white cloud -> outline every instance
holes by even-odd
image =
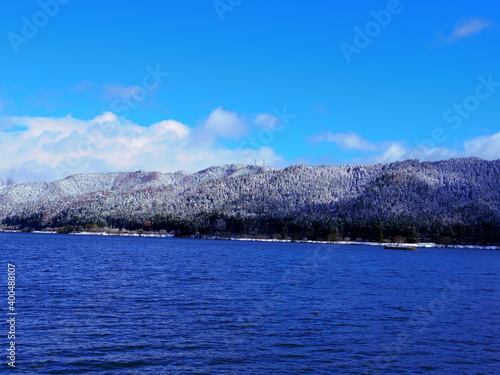
[[[484,30],[493,26],[493,23],[487,20],[480,17],[470,18],[464,19],[458,22],[450,36],[440,35],[440,39],[446,42],[453,42],[469,36],[480,32]]]
[[[486,159],[496,159],[500,158],[500,132],[489,136],[482,136],[469,140],[464,143],[464,153],[468,156],[477,156]]]
[[[156,133],[157,136],[161,136],[170,137],[181,139],[185,138],[189,135],[190,131],[189,127],[181,123],[174,120],[167,120],[156,123],[151,126],[151,130]]]
[[[108,112],[89,120],[79,120],[70,116],[58,118],[28,117],[0,117],[0,178],[12,178],[18,182],[54,180],[78,173],[142,170],[152,170],[164,172],[172,172],[180,170],[197,171],[211,166],[234,163],[253,164],[255,160],[265,160],[268,165],[282,166],[285,160],[269,147],[233,149],[220,145],[217,139],[240,138],[246,131],[246,126],[237,114],[217,108],[209,116],[199,127],[191,127],[174,120],[165,120],[147,127],[136,124]],[[20,129],[15,131],[9,131],[13,128]],[[211,141],[207,142],[206,137],[210,137]]]
[[[394,162],[392,161],[402,160],[406,159],[407,150],[405,149],[404,144],[400,143],[389,143],[383,152],[375,157],[376,161],[381,163]]]
[[[263,113],[261,114],[257,114],[255,117],[254,121],[258,126],[262,128],[273,129],[281,125],[281,121],[274,115],[267,113]]]
[[[101,115],[97,116],[93,119],[91,121],[92,123],[99,124],[103,124],[107,122],[114,122],[118,121],[118,118],[114,113],[110,112],[106,112]]]
[[[351,163],[365,163],[369,164],[380,163],[386,163],[411,159],[417,159],[421,161],[432,161],[464,157],[477,157],[489,160],[500,159],[500,133],[472,138],[465,141],[456,149],[452,149],[441,146],[430,147],[429,145],[409,146],[405,141],[387,141],[376,143],[371,143],[358,134],[352,133],[336,133],[326,132],[309,138],[313,143],[324,142],[336,143],[342,150],[354,150],[361,151],[365,154],[349,161]]]
[[[225,146],[220,140],[240,138],[247,130],[245,123],[236,113],[217,108],[195,128],[174,120],[166,120],[147,126],[141,126],[108,112],[86,121],[69,116],[58,118],[34,117],[0,117],[0,178],[12,178],[17,182],[53,180],[77,173],[143,170],[170,172],[181,170],[196,171],[212,166],[234,163],[250,164],[264,159],[269,166],[286,166],[286,160],[266,144],[246,145],[250,142],[241,142],[239,148]],[[372,143],[356,133],[336,133],[327,132],[311,138],[314,142],[331,142],[346,150],[362,151],[361,158],[348,162],[376,163],[412,159],[431,161],[457,157],[474,156],[490,160],[500,158],[500,133],[472,138],[465,141],[456,150],[443,147],[411,146],[401,141]],[[272,117],[262,115],[261,122],[273,123]]]
[[[212,111],[204,123],[203,128],[203,135],[211,139],[218,137],[233,139],[239,139],[247,133],[247,128],[243,120],[235,113],[224,110],[221,106]]]
[[[382,145],[383,149],[381,153],[368,157],[362,159],[370,163],[381,163],[398,161],[410,159],[417,159],[421,161],[431,161],[442,160],[451,158],[470,157],[477,157],[488,160],[500,159],[500,132],[492,135],[475,137],[468,140],[464,141],[459,149],[452,149],[441,146],[439,147],[430,147],[426,146],[410,147],[402,142],[393,142]]]
[[[353,133],[331,133],[330,130],[319,135],[314,136],[309,139],[315,143],[324,142],[335,143],[341,148],[345,150],[375,151],[378,147],[357,134]]]

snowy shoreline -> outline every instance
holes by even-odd
[[[444,245],[433,243],[388,243],[357,241],[324,241],[300,240],[264,239],[250,238],[240,237],[234,237],[230,238],[226,237],[208,236],[201,238],[197,238],[181,237],[188,239],[197,239],[226,240],[235,241],[258,242],[271,242],[294,243],[322,244],[331,245],[355,245],[378,246],[398,246],[405,247],[428,248],[442,248],[465,249],[492,250],[500,250],[500,246],[462,245]],[[115,236],[136,237],[167,238],[174,238],[173,236],[169,235],[154,233],[118,233],[96,232],[75,232],[68,234],[73,235]],[[46,231],[33,231],[28,233],[43,234],[57,234],[56,232]],[[21,230],[0,230],[0,232],[8,232],[23,233]]]
[[[428,248],[444,248],[467,249],[494,250],[500,250],[500,246],[491,246],[469,245],[442,245],[434,243],[388,243],[356,241],[315,241],[309,240],[305,241],[299,240],[294,241],[290,240],[266,239],[238,238],[232,238],[228,240],[248,241],[269,242],[285,242],[304,243],[319,244],[342,245],[355,245],[378,246],[396,246],[405,247]],[[213,239],[219,239],[218,237]]]

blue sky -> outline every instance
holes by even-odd
[[[236,163],[255,163],[281,167],[293,164],[351,164],[388,162],[407,159],[434,160],[470,155],[494,160],[500,157],[500,5],[490,1],[441,1],[407,0],[342,2],[326,1],[280,1],[258,0],[140,1],[50,0],[16,2],[7,0],[0,3],[0,177],[23,181],[52,180],[76,173],[131,170],[194,171],[213,165]]]

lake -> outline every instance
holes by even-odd
[[[15,265],[16,287],[16,369],[21,373],[66,374],[87,373],[110,374],[496,374],[500,372],[499,308],[500,304],[499,281],[500,252],[492,250],[423,249],[417,251],[395,251],[373,246],[285,243],[18,233],[0,233],[0,253],[3,263],[0,312],[7,321],[7,288],[8,262]],[[9,340],[2,334],[2,346],[8,350]],[[2,370],[8,369],[6,356],[2,355]]]

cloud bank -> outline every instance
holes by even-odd
[[[266,165],[281,167],[288,165],[289,161],[273,149],[267,137],[255,137],[256,133],[279,131],[284,127],[279,118],[266,112],[245,117],[218,106],[205,118],[193,127],[172,119],[162,121],[146,126],[136,124],[108,111],[87,121],[69,116],[57,118],[21,116],[13,117],[0,117],[0,179],[11,179],[17,182],[48,181],[64,178],[71,174],[105,172],[144,170],[168,172],[183,170],[194,172],[211,166],[236,163],[251,164],[265,159]],[[334,153],[341,156],[343,151],[349,152],[349,159],[341,163],[372,164],[414,159],[429,161],[474,156],[490,160],[500,158],[500,132],[468,139],[452,150],[441,144],[426,143],[411,145],[401,140],[373,142],[354,132],[338,133],[327,131],[308,138],[314,146],[324,143],[332,144],[339,150]]]
[[[477,157],[489,160],[500,159],[500,132],[490,135],[486,135],[472,138],[463,142],[458,149],[452,149],[439,145],[424,143],[412,146],[403,141],[387,141],[376,143],[370,142],[361,136],[355,133],[335,133],[328,132],[310,137],[310,141],[314,143],[326,142],[336,144],[341,150],[356,150],[365,155],[352,160],[357,163],[385,163],[412,159],[416,159],[422,161],[431,161],[442,160],[451,158],[472,157]]]
[[[225,140],[242,141],[253,127],[260,127],[262,113],[249,119],[219,107],[212,111],[207,118],[195,126],[190,126],[174,120],[165,120],[146,127],[133,123],[110,112],[106,112],[90,120],[82,120],[69,116],[58,118],[49,118],[22,116],[0,118],[0,178],[10,178],[17,182],[48,181],[79,173],[144,170],[174,172],[179,170],[196,171],[215,165],[238,163],[253,164],[255,160],[265,160],[268,165],[281,166],[285,160],[270,147],[265,145],[241,148],[231,148],[223,145]],[[267,121],[275,121],[273,115],[268,114]]]

